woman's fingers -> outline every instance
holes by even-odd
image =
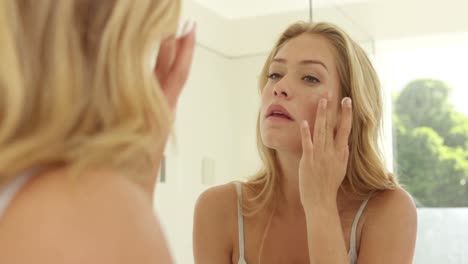
[[[326,133],[326,126],[327,118],[326,114],[327,110],[327,99],[320,99],[317,109],[314,127],[314,133],[313,138],[314,148],[319,151],[324,151],[325,149]]]
[[[161,82],[167,77],[170,70],[174,61],[175,56],[176,52],[176,42],[175,38],[172,36],[162,41],[160,45],[157,59],[155,72],[158,79]]]
[[[310,156],[312,153],[313,145],[311,137],[309,125],[307,120],[303,120],[301,124],[301,138],[302,144],[303,156]]]
[[[163,41],[160,48],[156,67],[155,71],[163,91],[167,98],[169,105],[174,108],[181,92],[188,78],[188,76],[192,62],[195,43],[195,34],[196,26],[194,23],[193,26],[190,30],[188,24],[184,27],[185,34],[176,40],[172,38]]]
[[[337,133],[335,137],[335,146],[337,150],[342,150],[346,148],[348,148],[348,141],[352,126],[352,103],[351,98],[347,97],[342,100],[342,105],[341,110],[342,108],[341,118]]]

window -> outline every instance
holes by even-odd
[[[468,104],[467,100],[468,94],[468,69],[467,65],[468,61],[468,34],[447,34],[437,36],[378,42],[378,66],[380,70],[384,87],[391,90],[393,105],[393,138],[394,170],[403,185],[414,197],[419,207],[468,207]]]

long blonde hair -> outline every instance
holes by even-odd
[[[154,166],[155,150],[161,143],[159,137],[170,130],[172,120],[168,105],[150,66],[150,55],[154,54],[157,42],[164,36],[175,33],[180,10],[180,1],[176,0],[102,0],[0,0],[0,186],[25,171],[62,163],[74,171],[98,167],[112,167],[124,169],[130,173],[150,173],[149,169]]]
[[[260,77],[259,84],[260,94],[266,85],[269,66],[273,58],[286,42],[302,34],[316,34],[324,37],[334,46],[342,96],[353,98],[353,120],[352,129],[349,141],[350,151],[348,167],[345,179],[341,187],[345,192],[364,197],[371,192],[377,190],[394,189],[399,186],[396,177],[386,170],[381,153],[378,148],[378,141],[382,118],[382,101],[381,88],[377,74],[364,50],[341,29],[330,23],[312,23],[298,22],[288,27],[282,34],[269,55],[264,65]],[[266,147],[263,143],[260,136],[259,118],[257,124],[257,145],[263,164],[263,168],[250,178],[246,185],[259,190],[252,200],[256,202],[254,207],[247,207],[249,214],[253,214],[264,208],[273,204],[277,195],[279,183],[281,181],[280,170],[275,150]]]

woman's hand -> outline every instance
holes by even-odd
[[[176,40],[173,36],[166,39],[161,42],[154,72],[173,115],[175,115],[175,112],[179,96],[187,80],[192,61],[195,44],[195,23],[192,29],[188,32],[188,23],[185,23],[183,32],[186,33]],[[158,172],[160,168],[160,163],[162,159],[168,135],[167,133],[160,136],[160,143],[155,150],[155,166],[152,171]],[[147,185],[151,194],[153,195],[154,187],[157,181],[156,177],[157,173],[154,173],[155,177],[151,177],[152,181]]]
[[[160,83],[161,87],[171,109],[174,113],[179,96],[187,80],[192,61],[195,42],[195,37],[196,25],[194,24],[190,31],[187,32],[190,23],[185,23],[183,31],[185,34],[177,39],[171,37],[161,42],[158,58],[156,63],[155,74]]]
[[[303,154],[299,166],[299,186],[301,201],[305,211],[317,207],[336,206],[336,198],[338,190],[346,174],[348,159],[349,155],[348,140],[351,129],[352,121],[352,106],[350,97],[342,100],[342,107],[341,120],[336,135],[334,135],[334,128],[329,116],[330,109],[327,108],[327,99],[322,99],[319,101],[312,140],[310,129],[306,119],[301,125],[301,134]]]

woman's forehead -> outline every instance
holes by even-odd
[[[285,59],[288,61],[299,63],[300,61],[307,60],[316,60],[321,61],[328,66],[331,67],[334,65],[334,59],[333,48],[329,40],[324,37],[317,34],[302,34],[298,36],[289,40],[279,49],[277,53],[274,57],[274,59]]]

